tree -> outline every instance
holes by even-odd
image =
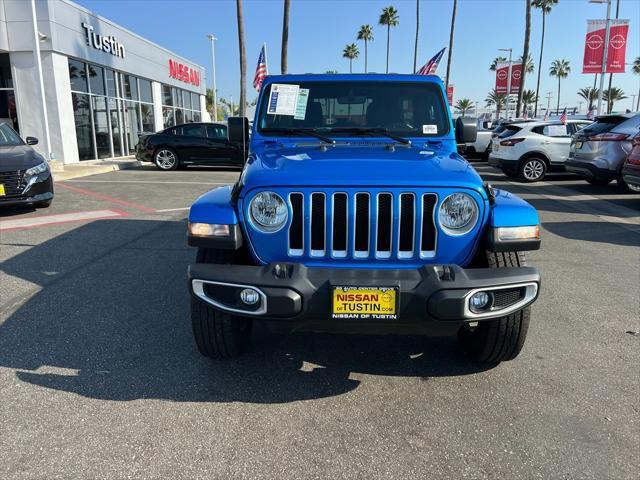
[[[540,46],[540,51],[536,89],[536,96],[539,97],[540,79],[542,68],[546,22],[546,15],[550,13],[554,5],[558,4],[558,0],[532,0],[532,6],[541,10],[542,16],[542,30]],[[537,114],[537,102],[534,111],[534,116],[538,115]]]
[[[365,74],[368,70],[368,42],[374,40],[373,33],[373,29],[371,25],[367,24],[361,26],[358,32],[357,37],[358,40],[363,40],[365,48],[365,66],[364,68]]]
[[[522,63],[521,75],[516,106],[516,117],[520,116],[524,88],[526,75],[529,71],[529,61],[533,69],[533,63],[529,51],[530,46],[531,20],[531,5],[530,0],[525,0],[525,32],[523,54],[520,59]]]
[[[284,0],[283,23],[282,35],[281,54],[281,74],[287,74],[288,66],[288,44],[289,22],[290,4],[290,0]]]
[[[500,113],[503,107],[506,103],[507,98],[505,94],[499,94],[494,88],[485,99],[486,105],[487,107],[494,106],[496,107],[496,118],[500,119]]]
[[[640,57],[636,57],[632,64],[632,73],[637,74],[635,75],[640,75]],[[636,107],[636,111],[640,111],[640,90],[639,88],[638,94],[638,98]]]
[[[490,71],[496,71],[498,67],[498,64],[503,62],[507,62],[507,58],[502,56],[499,56],[494,59],[489,68]]]
[[[414,52],[413,69],[412,73],[415,73],[417,69],[417,54],[418,50],[419,32],[420,9],[420,0],[416,0],[416,30],[415,37]]]
[[[237,22],[239,46],[240,62],[240,89],[239,116],[245,116],[246,94],[246,53],[245,48],[244,25],[242,0],[236,0],[237,16]]]
[[[577,92],[579,96],[585,100],[588,104],[587,110],[592,111],[595,103],[598,99],[599,89],[594,88],[590,87],[582,88]]]
[[[549,72],[550,76],[558,78],[558,88],[557,107],[557,111],[559,111],[560,103],[561,79],[567,77],[571,70],[569,61],[564,59],[557,59],[552,62]]]
[[[397,10],[393,6],[389,6],[384,8],[380,16],[379,20],[379,24],[387,27],[387,34],[386,57],[386,74],[389,70],[389,57],[390,35],[390,28],[399,25],[399,18]]]
[[[461,99],[456,102],[455,109],[459,111],[462,116],[465,116],[466,112],[471,109],[473,108],[474,104],[471,100],[467,98],[462,98],[464,99]]]
[[[522,95],[523,112],[527,112],[530,105],[534,105],[537,104],[538,98],[533,90],[523,90]]]
[[[535,68],[532,56],[529,54],[527,57],[527,61],[525,65],[526,71],[526,73],[531,73],[533,72]],[[518,57],[518,62],[523,65],[523,56]]]
[[[625,94],[623,90],[617,87],[613,87],[608,89],[603,92],[603,99],[607,104],[608,107],[607,112],[609,114],[612,112],[615,102],[629,98]]]
[[[447,90],[450,82],[450,70],[453,52],[453,45],[455,24],[457,9],[457,0],[453,0],[453,5],[451,21],[449,42],[448,53],[447,66],[445,84],[445,91]]]
[[[343,57],[349,59],[349,70],[351,74],[352,72],[352,64],[353,60],[359,56],[359,52],[358,48],[356,44],[353,43],[351,44],[346,45],[343,51]]]

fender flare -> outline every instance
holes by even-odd
[[[225,186],[216,188],[200,196],[193,204],[190,209],[188,219],[189,223],[200,223],[229,225],[229,237],[194,237],[188,234],[188,241],[189,245],[198,247],[230,250],[238,250],[243,244],[243,237],[237,214],[236,213],[235,204],[232,199],[232,185]]]

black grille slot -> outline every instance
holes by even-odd
[[[355,199],[355,251],[365,252],[369,250],[369,225],[370,221],[369,214],[369,195],[366,193],[357,193]]]
[[[292,209],[292,218],[289,233],[289,250],[303,250],[303,195],[300,193],[292,193],[290,196],[290,201]]]
[[[12,197],[21,196],[24,189],[26,185],[24,181],[24,172],[20,170],[16,171],[0,172],[0,184],[4,185],[5,195],[8,197]]]
[[[325,251],[325,195],[322,193],[313,193],[311,197],[311,212],[312,216],[311,223],[311,250],[318,251]]]
[[[493,291],[493,303],[492,307],[499,309],[506,308],[516,303],[521,300],[524,296],[525,292],[525,288],[518,288],[516,289],[511,289],[499,290]]]
[[[390,252],[392,243],[392,195],[388,193],[381,193],[378,197],[377,237],[377,246],[376,250],[382,252]]]
[[[421,244],[421,251],[435,251],[436,237],[436,229],[434,223],[434,210],[437,200],[436,195],[430,194],[425,194],[422,198],[422,221]]]
[[[415,208],[414,203],[414,194],[405,193],[400,195],[400,219],[399,242],[399,252],[412,252],[413,250]]]
[[[347,193],[336,193],[333,197],[333,234],[332,247],[333,251],[347,251],[347,220],[348,216],[347,211]]]

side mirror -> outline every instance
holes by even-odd
[[[27,136],[25,140],[27,145],[35,145],[39,143],[39,142],[38,138],[30,136]]]
[[[455,131],[456,141],[457,144],[474,143],[477,139],[477,120],[472,117],[458,117],[456,121]]]
[[[249,140],[249,133],[250,129],[248,119],[245,117],[228,117],[228,140],[233,143],[242,144],[248,144]]]

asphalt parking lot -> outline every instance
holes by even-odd
[[[151,168],[121,171],[57,183],[53,207],[38,211],[8,210],[0,214],[0,478],[487,478],[636,479],[640,465],[640,372],[640,263],[640,195],[621,194],[613,187],[595,187],[569,175],[553,175],[544,183],[528,185],[510,181],[482,162],[476,166],[486,179],[524,197],[539,209],[543,230],[543,248],[529,255],[530,263],[541,268],[543,283],[524,350],[516,360],[491,368],[468,364],[452,339],[307,335],[280,336],[257,328],[252,352],[236,361],[213,362],[199,356],[192,338],[185,268],[195,255],[185,239],[187,207],[200,194],[217,185],[234,182],[238,171],[188,170],[164,173]]]

